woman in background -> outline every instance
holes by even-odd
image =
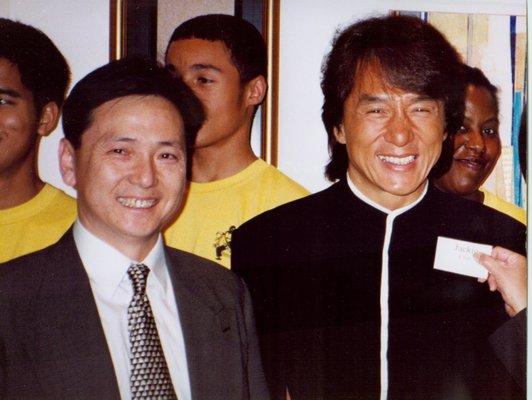
[[[493,170],[501,153],[501,143],[499,135],[499,106],[496,87],[492,84],[478,68],[474,68],[464,65],[465,75],[468,83],[465,101],[464,121],[459,131],[450,137],[452,152],[452,160],[449,169],[434,181],[435,185],[442,191],[457,194],[461,196],[484,204],[510,216],[526,225],[526,218],[525,210],[503,200],[480,187],[488,177]]]

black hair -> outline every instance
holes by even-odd
[[[210,14],[196,17],[184,22],[175,29],[170,38],[166,52],[166,54],[171,43],[178,40],[196,38],[211,41],[222,41],[230,52],[231,59],[239,73],[241,82],[246,83],[258,76],[267,77],[267,55],[265,43],[259,31],[250,23],[236,16],[220,14]]]
[[[22,84],[33,94],[35,112],[39,115],[43,107],[50,102],[54,102],[61,108],[65,97],[70,78],[70,69],[64,57],[51,40],[41,31],[31,26],[4,18],[0,18],[0,58],[4,58],[17,67],[20,74]]]
[[[186,147],[188,151],[192,148],[196,135],[204,120],[204,112],[201,103],[188,87],[178,78],[174,76],[166,69],[153,60],[139,57],[131,57],[111,62],[91,72],[75,85],[65,102],[63,113],[63,129],[65,136],[75,148],[80,148],[82,133],[90,127],[95,109],[107,102],[119,98],[134,95],[159,96],[171,102],[179,112],[184,122]]]
[[[336,34],[332,44],[332,49],[325,59],[322,68],[322,77],[321,86],[324,96],[322,111],[322,117],[328,136],[330,159],[325,171],[326,177],[332,181],[344,178],[348,165],[347,147],[337,141],[333,131],[342,123],[344,104],[362,70],[361,65],[375,61],[386,76],[382,77],[387,83],[400,89],[443,101],[445,110],[446,132],[453,132],[460,127],[463,118],[465,85],[462,76],[460,56],[439,31],[419,18],[408,16],[392,15],[363,20],[353,24]]]
[[[498,88],[491,83],[490,81],[479,68],[471,67],[465,64],[463,65],[465,84],[467,86],[471,85],[477,87],[484,88],[491,94],[494,106],[496,110],[496,114],[499,114],[499,109]]]

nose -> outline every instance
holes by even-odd
[[[386,141],[399,147],[402,147],[406,145],[412,140],[413,136],[413,131],[410,123],[408,119],[403,115],[396,115],[391,122],[387,128],[384,138]]]
[[[149,188],[155,186],[157,182],[157,174],[156,167],[152,159],[139,159],[131,171],[130,177],[130,181],[134,184],[140,187],[145,188]]]
[[[485,139],[480,130],[475,128],[476,129],[470,129],[465,135],[465,146],[469,149],[473,150],[479,153],[485,150]]]

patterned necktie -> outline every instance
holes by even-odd
[[[177,399],[174,391],[150,305],[146,293],[146,287],[147,277],[150,270],[145,264],[132,264],[127,272],[132,283],[134,293],[128,308],[128,326],[131,350],[131,364],[130,383],[132,399]]]

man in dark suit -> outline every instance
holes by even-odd
[[[63,122],[65,137],[60,146],[60,167],[65,182],[77,189],[78,220],[56,245],[4,264],[0,270],[0,397],[11,399],[108,399],[112,398],[135,399],[268,399],[259,356],[250,301],[244,284],[229,271],[197,256],[164,247],[160,231],[178,209],[185,185],[187,152],[204,118],[201,104],[184,84],[154,62],[140,59],[115,61],[89,74],[74,87],[65,104]]]
[[[521,304],[515,317],[508,319],[500,295],[471,277],[433,269],[437,243],[445,238],[502,246],[524,254],[525,227],[513,219],[481,205],[438,190],[428,184],[428,175],[440,154],[447,132],[455,132],[462,122],[464,88],[459,55],[436,29],[418,18],[400,16],[390,16],[359,21],[338,34],[324,64],[322,86],[324,94],[323,119],[329,138],[331,160],[326,171],[330,180],[339,181],[326,190],[269,211],[242,225],[233,235],[232,269],[246,280],[253,299],[266,376],[274,398],[285,399],[287,391],[292,399],[515,399],[524,396],[519,384],[501,364],[524,359],[518,352],[498,358],[500,348],[520,328],[525,312]],[[472,245],[462,241],[459,249],[470,249]]]

